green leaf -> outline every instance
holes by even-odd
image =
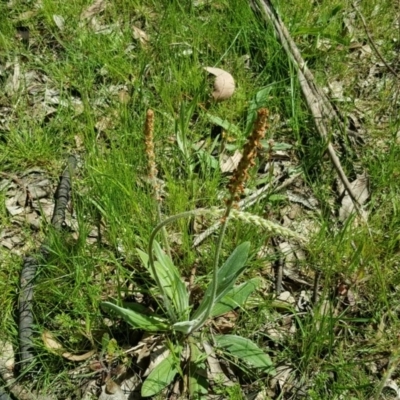
[[[189,295],[185,285],[181,278],[177,269],[170,258],[163,252],[159,244],[156,241],[154,247],[158,261],[154,261],[156,272],[168,298],[172,301],[172,303],[179,315],[180,320],[188,317],[189,309]],[[138,249],[137,250],[138,254],[141,259],[143,264],[147,269],[153,279],[155,279],[153,272],[149,265],[149,258],[148,254]]]
[[[219,269],[217,274],[218,278],[217,295],[215,301],[215,305],[231,290],[237,279],[244,270],[245,268],[245,264],[247,260],[250,246],[250,242],[244,242],[237,247],[223,265]],[[193,319],[199,319],[207,309],[208,305],[211,300],[211,283],[206,291],[202,302],[194,314]]]
[[[102,302],[101,305],[104,309],[113,311],[114,312],[121,317],[135,329],[141,329],[150,332],[167,331],[169,327],[166,320],[157,316],[141,306],[136,304],[134,308],[133,303],[128,305],[130,307],[128,308],[121,307],[109,302]]]
[[[242,136],[242,132],[239,127],[238,127],[234,124],[230,123],[228,120],[224,120],[221,118],[217,116],[215,116],[207,112],[206,111],[205,115],[210,122],[221,127],[226,131],[231,132],[239,136]]]
[[[176,331],[177,331],[181,332],[185,334],[189,334],[192,330],[195,325],[196,325],[197,321],[198,320],[189,320],[191,321],[186,321],[178,322],[172,325],[172,328]]]
[[[177,373],[176,362],[176,356],[171,352],[167,357],[158,364],[151,372],[142,386],[141,393],[142,397],[149,397],[155,395],[171,383]]]
[[[214,337],[214,339],[217,346],[229,352],[233,356],[246,363],[254,367],[263,369],[270,373],[275,373],[272,362],[269,356],[262,351],[257,345],[250,340],[236,335],[218,335]]]
[[[216,317],[226,313],[233,309],[234,309],[243,305],[251,294],[258,286],[260,283],[260,278],[254,278],[230,290],[213,308],[211,317]]]
[[[257,111],[259,108],[267,106],[269,103],[269,95],[271,91],[274,84],[271,84],[259,90],[251,100],[249,103],[247,115],[246,122],[245,134],[248,134],[251,130],[257,114]]]
[[[171,299],[180,318],[185,318],[189,311],[189,294],[178,270],[169,256],[163,251],[158,243],[154,241],[154,249],[158,260],[162,268],[158,268],[159,277],[163,276],[167,284],[164,288],[169,295],[170,299]]]
[[[287,143],[281,142],[274,142],[272,146],[272,150],[275,151],[284,151],[292,149],[293,147],[292,145]],[[268,140],[261,140],[261,144],[265,150],[270,148],[270,141]]]
[[[193,338],[189,337],[190,357],[188,366],[189,370],[189,393],[191,399],[196,399],[203,398],[207,395],[208,391],[208,386],[207,371],[204,354],[199,349],[196,344],[193,340]]]

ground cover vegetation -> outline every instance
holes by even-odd
[[[390,1],[272,2],[282,22],[274,22],[262,6],[269,2],[213,1],[76,0],[68,2],[44,0],[0,3],[0,388],[0,398],[171,399],[373,399],[400,398],[399,287],[399,206],[400,142],[398,117],[399,3]],[[20,278],[25,256],[35,254],[44,243],[45,257],[39,259],[33,282],[32,358],[27,362],[21,358],[18,304],[25,284]],[[62,229],[52,221],[55,191],[63,170],[73,186]],[[330,112],[318,119],[304,85],[305,79]],[[284,23],[305,64],[293,56],[277,32]],[[329,151],[331,144],[357,200],[351,198]],[[325,137],[320,122],[329,123]],[[77,167],[66,164],[72,154]],[[316,79],[311,83],[307,67]]]

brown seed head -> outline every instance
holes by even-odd
[[[257,153],[257,149],[262,147],[260,141],[264,138],[267,125],[268,110],[264,108],[257,111],[257,117],[253,127],[252,133],[249,137],[247,142],[244,147],[242,159],[240,160],[239,164],[232,177],[228,186],[231,197],[228,202],[232,204],[238,201],[240,193],[243,193],[245,184],[249,177],[248,169],[255,165],[255,160]]]
[[[157,171],[155,162],[154,143],[153,133],[154,131],[154,112],[150,109],[146,112],[145,133],[145,141],[146,153],[148,158],[149,176],[150,180],[154,182],[157,175]]]

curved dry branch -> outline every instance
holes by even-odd
[[[21,370],[25,369],[29,365],[33,358],[32,347],[33,349],[33,313],[32,306],[34,281],[37,271],[38,266],[48,257],[49,253],[46,244],[42,244],[36,254],[25,256],[20,278],[21,286],[19,296],[19,336],[20,354]],[[72,156],[68,158],[68,164],[61,177],[59,184],[55,193],[55,205],[51,222],[53,226],[57,231],[61,231],[65,223],[65,210],[70,197],[71,181],[71,173],[76,168],[77,162],[76,158]]]

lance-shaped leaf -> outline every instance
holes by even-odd
[[[231,290],[240,274],[244,271],[249,252],[250,244],[249,242],[244,242],[237,247],[223,265],[219,268],[217,276],[218,278],[217,293],[215,303],[216,304]],[[202,302],[194,314],[193,319],[199,320],[201,316],[205,313],[211,300],[211,295],[212,285],[210,284],[206,291]]]
[[[269,356],[262,351],[255,343],[248,339],[235,335],[218,335],[214,337],[214,339],[217,346],[229,352],[233,356],[253,367],[262,369],[269,373],[274,373],[272,361]]]
[[[260,278],[254,278],[237,286],[232,289],[213,307],[212,312],[212,317],[216,317],[224,314],[238,307],[242,306],[257,287],[260,283]]]
[[[102,302],[101,306],[106,309],[114,312],[122,318],[128,323],[135,329],[141,329],[150,332],[165,331],[169,329],[168,323],[165,319],[161,318],[150,312],[145,308],[137,304],[126,304],[127,308],[121,307],[109,302]]]
[[[154,396],[171,383],[177,373],[177,368],[176,364],[177,358],[172,352],[167,357],[158,364],[151,372],[142,386],[141,393],[142,397],[147,397]]]
[[[158,261],[154,262],[157,275],[166,294],[171,301],[180,318],[186,318],[189,311],[189,295],[185,285],[181,278],[178,270],[170,258],[166,255],[157,242],[154,242],[154,247],[156,255]],[[148,270],[154,280],[153,272],[149,265],[149,259],[148,254],[140,250],[137,250],[140,257],[144,265]]]

